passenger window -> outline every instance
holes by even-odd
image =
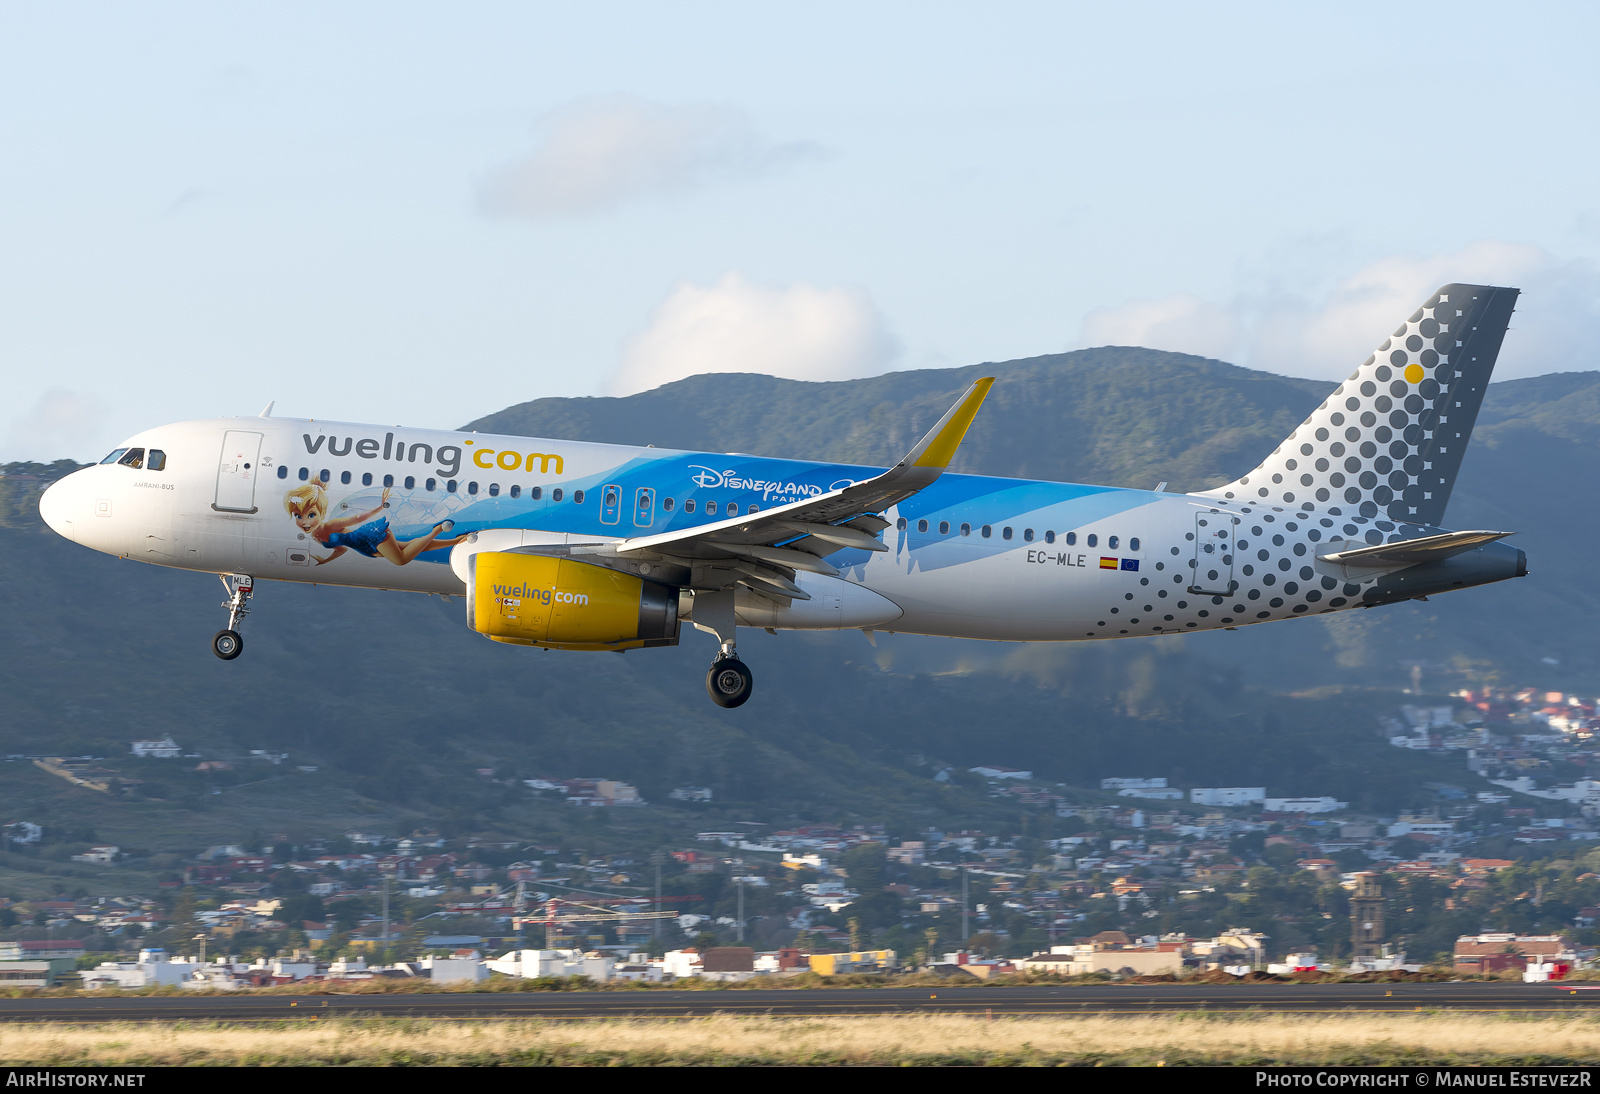
[[[919,520],[918,522],[917,529],[919,533],[926,533],[928,530],[928,521],[924,520]]]
[[[351,472],[345,471],[341,473],[340,482],[344,485],[350,485],[352,477]]]
[[[299,480],[303,482],[309,480],[309,469],[304,467],[299,469],[298,476]]]
[[[981,534],[983,538],[990,538],[992,533],[992,528],[988,525],[983,525],[981,528]]]
[[[278,470],[277,477],[280,479],[287,479],[289,470],[287,465],[280,465]]]
[[[1025,542],[1032,542],[1034,539],[1034,530],[1030,528],[1024,529],[1023,538]]]
[[[520,498],[521,493],[521,489],[520,485],[513,484],[509,490],[509,496],[514,499]]]
[[[1136,552],[1140,550],[1140,540],[1136,537],[1130,539],[1129,544],[1129,549]]]
[[[1075,532],[1069,532],[1065,534],[1065,543],[1070,546],[1075,545],[1077,541],[1077,537]]]
[[[1003,539],[1008,540],[1013,539],[1013,529],[1009,526],[1003,528],[1002,535]]]
[[[386,488],[392,488],[394,484],[394,476],[391,474],[386,474],[383,479],[383,486]]]
[[[430,476],[425,483],[425,490],[428,492],[434,492],[438,481]]]
[[[163,450],[155,449],[150,449],[146,463],[146,469],[153,471],[162,471],[165,469],[166,455]]]
[[[697,504],[694,499],[686,499],[684,506],[684,511],[691,514],[696,511]]]
[[[585,496],[585,492],[582,490],[578,490],[574,492],[573,499],[575,504],[583,504]]]
[[[1047,530],[1044,537],[1047,544],[1054,544],[1056,536],[1053,530]]]
[[[474,481],[468,483],[467,494],[475,496],[478,492],[478,484]]]
[[[367,486],[371,486],[373,483],[373,475],[370,473],[364,473],[362,477],[362,485]]]
[[[971,532],[971,525],[968,523],[962,523],[960,526],[960,534],[963,536],[970,536]]]
[[[950,528],[950,524],[946,520],[939,523],[939,532],[941,535],[945,535],[949,534]]]
[[[456,493],[458,484],[457,480],[448,480],[446,487],[447,493]]]
[[[404,489],[411,490],[415,488],[415,478],[412,476],[407,476],[404,480]]]
[[[542,487],[536,486],[531,488],[530,493],[530,498],[533,500],[541,500],[543,494]]]
[[[714,500],[708,500],[705,505],[705,512],[709,515],[714,515],[717,511],[718,503]]]
[[[552,501],[557,502],[562,501],[564,492],[562,488],[554,488],[552,491]]]
[[[1091,547],[1096,547],[1098,543],[1098,539],[1097,535],[1092,533],[1087,536],[1086,541],[1087,546]]]
[[[143,469],[144,448],[131,448],[118,461],[119,465],[135,469]]]
[[[119,462],[121,458],[128,450],[125,448],[119,448],[111,452],[99,462],[102,464],[115,464]]]
[[[727,512],[729,516],[737,516],[739,513],[739,508],[737,503],[729,503],[727,507]]]
[[[748,513],[752,515],[759,513],[759,505],[750,505],[747,510]]]
[[[495,483],[491,483],[488,488],[488,492],[489,496],[494,497],[498,496],[500,492],[499,484]]]
[[[675,502],[673,498],[669,497],[664,499],[662,504],[665,512],[672,512],[675,507]]]
[[[1119,537],[1114,535],[1113,535],[1108,538],[1108,549],[1117,549],[1119,542]]]

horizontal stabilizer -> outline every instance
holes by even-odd
[[[1391,543],[1368,546],[1316,556],[1319,561],[1347,566],[1386,569],[1438,561],[1504,538],[1515,533],[1479,530],[1454,532]]]

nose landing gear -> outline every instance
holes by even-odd
[[[249,575],[218,575],[229,594],[229,599],[222,606],[230,612],[227,628],[216,633],[212,641],[212,648],[215,655],[224,661],[235,659],[242,653],[243,643],[242,637],[236,629],[240,620],[249,613],[248,603],[253,591],[253,578]]]
[[[749,697],[753,688],[753,676],[748,667],[738,659],[732,642],[725,642],[708,672],[706,684],[709,695],[716,704],[725,708],[734,708],[743,704]]]

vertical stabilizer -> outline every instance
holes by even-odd
[[[1296,506],[1345,515],[1379,516],[1412,524],[1440,525],[1519,291],[1512,288],[1453,284],[1442,287],[1336,390],[1261,465],[1234,482],[1203,494],[1219,498]]]

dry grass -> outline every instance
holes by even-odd
[[[1522,1017],[1435,1013],[1376,1015],[1351,1012],[1314,1016],[1248,1012],[1230,1015],[1196,1015],[994,1018],[977,1015],[922,1015],[800,1019],[721,1016],[683,1020],[550,1021],[546,1020],[451,1021],[362,1019],[306,1020],[274,1024],[146,1023],[0,1025],[0,1065],[398,1065],[417,1064],[589,1066],[982,1064],[986,1065],[1411,1064],[1591,1064],[1600,1059],[1600,1021],[1586,1017]]]

